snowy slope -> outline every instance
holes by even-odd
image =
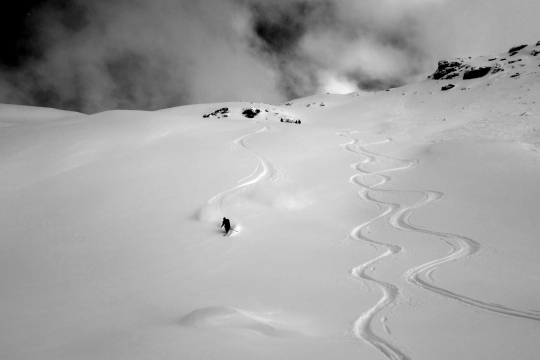
[[[154,112],[114,111],[91,115],[8,105],[0,105],[0,216],[1,236],[0,355],[6,359],[172,359],[535,359],[540,348],[540,269],[539,254],[540,158],[539,75],[540,58],[532,54],[537,46],[528,46],[515,53],[464,60],[452,79],[430,79],[385,92],[317,95],[280,105],[239,103],[193,105]],[[504,70],[464,81],[465,71],[495,62]],[[235,233],[223,238],[220,227],[223,215],[231,219]],[[261,110],[254,118],[246,118],[241,112],[250,107]],[[229,113],[202,117],[226,107]]]

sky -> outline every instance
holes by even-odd
[[[540,11],[540,2],[528,0],[218,0],[27,0],[18,2],[1,14],[0,85],[0,103],[40,106],[91,113],[115,109],[153,110],[196,103],[243,101],[275,103],[323,92],[345,93],[360,90],[370,91],[399,86],[424,79],[436,69],[438,59],[502,53],[515,45],[536,43],[540,38],[540,24],[535,17]]]

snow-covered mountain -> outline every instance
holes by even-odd
[[[534,44],[497,55],[438,62],[434,75],[422,82],[374,93],[321,94],[276,105],[249,102],[193,105],[152,112],[112,111],[92,115],[12,105],[0,105],[0,220],[1,234],[0,353],[2,359],[207,359],[536,359],[540,350],[540,224],[540,84],[540,45]],[[234,231],[225,238],[220,227],[223,216],[231,219]]]

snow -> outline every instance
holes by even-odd
[[[92,115],[11,105],[0,105],[0,185],[1,357],[8,359],[385,359],[535,359],[540,348],[540,272],[538,231],[540,222],[540,176],[539,57],[529,55],[535,46],[528,46],[510,59],[523,58],[519,79],[508,70],[476,79],[430,80],[376,93],[321,94],[279,105],[244,102],[194,105],[152,112],[113,111]],[[230,217],[235,233],[222,238],[221,217]],[[246,106],[262,109],[254,119],[247,119],[240,114]],[[225,106],[230,110],[228,118],[202,117]],[[280,123],[282,116],[301,119],[302,124]],[[476,67],[492,56],[469,60]],[[447,84],[457,85],[452,90],[440,91]]]

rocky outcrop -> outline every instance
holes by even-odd
[[[448,85],[442,87],[441,89],[442,91],[446,91],[451,89],[455,87],[456,86],[452,84],[448,84]]]
[[[493,74],[504,77],[507,74],[514,78],[519,77],[519,74],[516,75],[514,69],[519,69],[522,67],[529,67],[533,65],[531,61],[533,56],[540,58],[540,48],[533,49],[533,47],[526,44],[512,47],[508,51],[508,55],[505,53],[494,56],[480,56],[473,58],[459,58],[439,61],[437,69],[432,75],[428,76],[428,79],[439,80],[448,80],[456,78],[454,81],[486,78]],[[540,47],[540,41],[535,45]],[[520,54],[512,58],[515,54]],[[523,76],[526,72],[521,73]]]
[[[280,120],[280,122],[290,123],[301,124],[301,120],[299,119],[290,118],[286,117],[282,117]]]
[[[253,118],[258,115],[261,111],[262,110],[252,107],[248,108],[244,108],[242,112],[243,115],[247,118]]]
[[[465,66],[462,60],[456,59],[458,60],[450,61],[446,60],[442,60],[438,62],[438,67],[434,74],[432,75],[432,79],[437,80],[443,80],[451,78],[460,75],[456,72]]]
[[[480,78],[486,75],[491,71],[491,67],[487,67],[472,68],[464,73],[463,79],[466,80],[471,79]]]
[[[203,115],[203,118],[216,117],[220,117],[217,115],[223,115],[223,117],[228,117],[229,109],[225,107],[217,110],[211,113]]]
[[[507,52],[511,53],[509,54],[517,52],[522,49],[528,46],[526,43],[525,45],[521,45],[513,47]]]

